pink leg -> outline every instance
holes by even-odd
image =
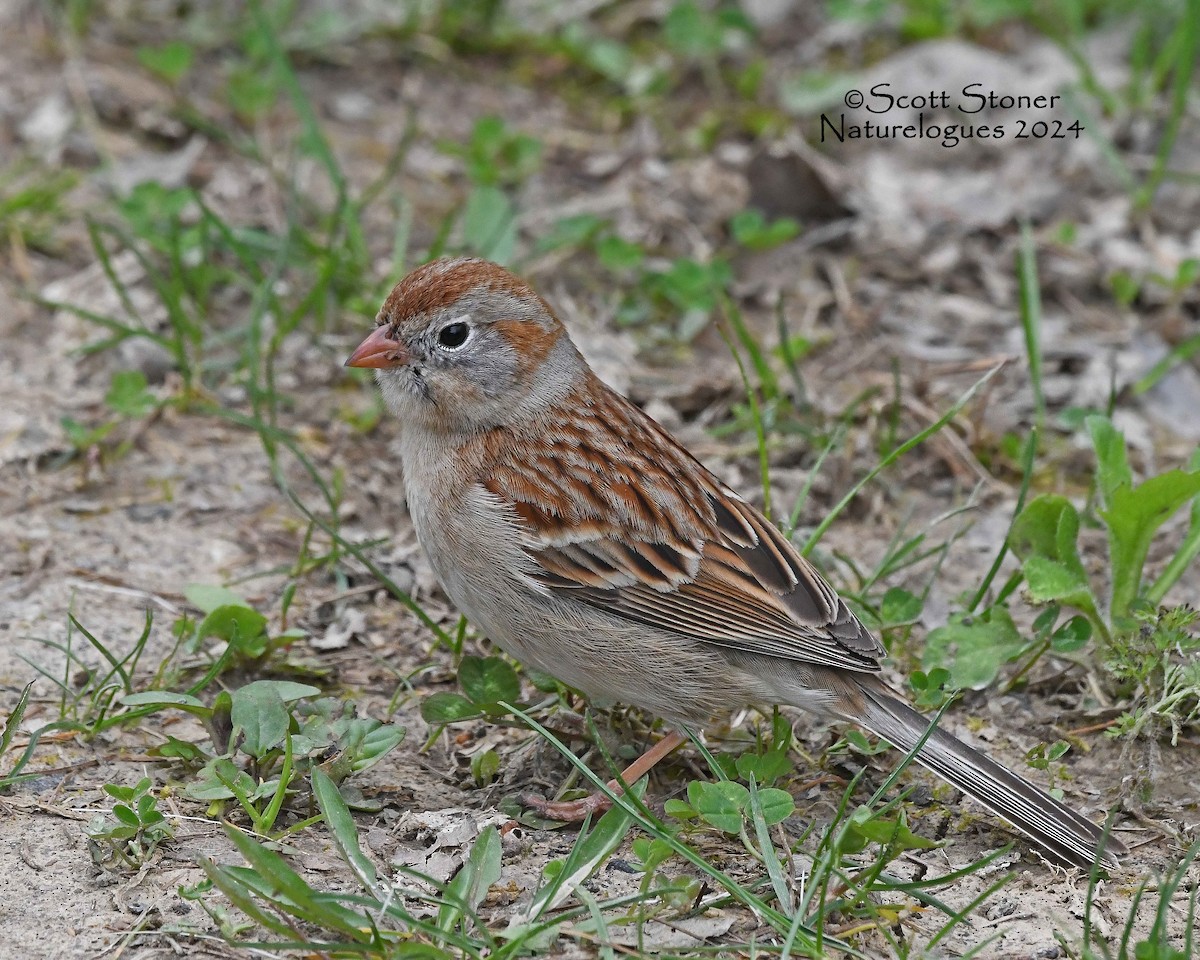
[[[544,817],[565,822],[580,822],[590,814],[603,812],[611,806],[611,800],[602,792],[595,792],[587,797],[574,801],[549,801],[541,797],[529,796],[523,798],[525,804],[534,809]],[[687,740],[680,732],[672,731],[622,772],[621,779],[627,784],[632,785],[651,770],[657,763]],[[615,779],[608,783],[609,789],[618,794],[622,793],[620,782]]]

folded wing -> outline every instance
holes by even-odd
[[[609,394],[623,409],[583,408],[575,431],[554,444],[542,443],[536,460],[496,457],[497,449],[521,449],[521,444],[497,444],[489,458],[494,468],[482,485],[511,506],[525,530],[529,551],[547,588],[639,623],[744,652],[860,671],[877,672],[884,650],[833,589],[763,514],[728,489],[633,404]]]

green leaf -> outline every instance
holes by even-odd
[[[1043,495],[1030,502],[1013,522],[1008,539],[1010,547],[1018,557],[1024,559],[1033,555],[1039,555],[1068,565],[1082,572],[1083,568],[1078,556],[1076,543],[1079,527],[1079,516],[1074,506],[1064,497],[1057,495]]]
[[[330,746],[329,740],[318,740],[302,734],[293,733],[290,738],[293,756],[298,757],[314,756],[320,751],[327,750]],[[351,772],[346,753],[338,754],[337,759],[346,763],[347,775]]]
[[[736,759],[736,775],[741,780],[748,781],[752,775],[758,784],[768,784],[791,771],[793,767],[792,761],[785,752],[772,749],[760,755],[744,754]]]
[[[370,929],[371,919],[341,905],[321,898],[304,879],[290,867],[281,855],[269,849],[241,830],[226,826],[226,834],[250,866],[249,870],[234,868],[218,868],[210,862],[201,862],[210,878],[242,910],[268,928],[294,936],[294,929],[281,922],[272,910],[259,909],[258,903],[268,906],[278,904],[301,910],[300,915],[309,923],[330,928],[359,940],[365,939],[364,930]],[[230,888],[229,881],[235,878],[241,881],[242,892]]]
[[[261,758],[271,749],[281,744],[288,731],[290,716],[275,681],[255,681],[240,688],[232,693],[231,717],[235,730],[240,729],[244,735],[240,748],[252,757]]]
[[[647,288],[681,310],[707,313],[715,307],[718,295],[725,289],[732,278],[732,274],[728,264],[720,260],[703,263],[687,258],[676,258],[666,272],[654,274],[647,278]]]
[[[0,734],[0,757],[8,751],[17,732],[22,722],[29,700],[34,681],[30,680],[24,687],[16,703],[4,723],[3,730]]]
[[[1057,653],[1068,653],[1080,649],[1085,646],[1091,638],[1093,630],[1090,621],[1084,616],[1076,615],[1060,626],[1051,637],[1051,649]]]
[[[235,796],[230,784],[235,783],[243,793],[249,795],[256,787],[254,780],[246,772],[242,771],[226,757],[217,757],[210,761],[196,773],[195,778],[187,783],[184,788],[185,795],[192,799],[203,801],[230,799]]]
[[[158,404],[156,397],[148,390],[145,376],[139,370],[114,372],[111,380],[110,388],[105,397],[106,404],[116,413],[131,418],[140,417],[152,411]]]
[[[862,849],[865,845],[862,841],[878,843],[889,848],[898,853],[906,850],[934,848],[938,842],[912,834],[902,810],[895,819],[881,817],[869,807],[861,806],[855,810],[843,829],[843,837],[847,834],[855,835],[860,840],[852,842],[848,852],[855,852]]]
[[[255,650],[255,641],[265,637],[267,618],[250,607],[242,605],[230,605],[217,608],[207,615],[197,628],[196,638],[200,640],[213,636],[244,651]]]
[[[735,242],[751,250],[764,250],[781,245],[797,236],[800,231],[800,225],[796,220],[786,217],[768,223],[762,213],[755,209],[748,209],[739,212],[732,217],[729,224],[731,234]]]
[[[922,612],[923,602],[920,598],[901,588],[893,587],[886,591],[882,599],[880,607],[880,617],[883,625],[899,625],[915,622]]]
[[[994,607],[980,615],[961,613],[952,615],[948,623],[931,631],[928,636],[923,661],[926,670],[942,667],[949,671],[951,686],[958,688],[983,689],[994,681],[1002,665],[1019,657],[1029,645],[1017,629],[1008,611],[1002,607]]]
[[[560,35],[560,39],[568,48],[573,56],[580,58],[591,68],[613,82],[621,83],[634,65],[634,57],[628,46],[615,40],[599,36],[590,36],[578,21],[566,24]]]
[[[402,742],[406,734],[406,728],[396,724],[381,724],[370,730],[364,735],[354,751],[352,762],[352,770],[356,773],[361,772],[371,767]]]
[[[642,265],[646,255],[645,250],[639,244],[625,240],[615,235],[609,235],[601,238],[596,245],[596,255],[604,267],[613,272],[621,272],[634,269]]]
[[[197,193],[190,188],[167,188],[156,181],[148,181],[137,186],[123,199],[118,201],[118,207],[136,234],[149,242],[161,244],[163,238],[155,236],[156,232],[171,231],[177,235],[180,230],[179,220],[184,212],[197,206]]]
[[[606,222],[594,214],[581,214],[559,219],[547,234],[538,239],[536,250],[542,253],[562,248],[577,248],[588,244],[598,233]]]
[[[737,780],[739,778],[738,765],[738,758],[731,754],[722,752],[715,756],[716,764],[723,779]]]
[[[195,744],[169,736],[165,743],[151,748],[148,753],[152,756],[175,759],[191,764],[208,760],[209,756],[204,750]]]
[[[1062,609],[1056,604],[1051,604],[1044,608],[1033,621],[1033,632],[1039,639],[1043,639],[1053,628]]]
[[[632,842],[632,847],[634,854],[640,862],[640,868],[645,873],[650,873],[674,854],[672,847],[661,839],[653,839],[646,837],[639,837]]]
[[[1188,955],[1183,951],[1177,949],[1159,935],[1153,939],[1142,940],[1135,944],[1133,955],[1136,960],[1189,960]]]
[[[482,657],[466,656],[461,661],[458,674],[459,682],[467,696],[475,704],[493,705],[501,702],[516,703],[520,698],[520,682],[511,665],[501,657]]]
[[[123,803],[113,804],[113,816],[129,827],[138,827],[143,822],[138,820],[138,815],[133,812],[130,808]]]
[[[581,832],[554,878],[537,892],[524,912],[515,916],[505,937],[513,937],[514,930],[535,922],[547,912],[555,908],[608,861],[613,852],[625,839],[634,821],[621,804],[614,804],[596,823],[591,832]],[[644,792],[644,782],[632,788],[634,795],[640,797]]]
[[[193,696],[186,694],[160,690],[153,690],[124,695],[117,701],[126,706],[140,706],[153,705],[166,707],[171,706],[187,709],[191,712],[203,713],[207,714],[210,710],[202,701]]]
[[[285,680],[274,680],[270,681],[255,681],[272,684],[281,699],[286,703],[292,703],[307,698],[318,696],[321,692],[320,688],[307,684]]]
[[[1050,745],[1040,743],[1026,753],[1025,758],[1028,764],[1034,769],[1047,770],[1053,762],[1058,760],[1069,751],[1070,746],[1067,742],[1059,740]]]
[[[501,879],[501,843],[499,834],[494,826],[489,825],[482,830],[476,839],[462,867],[446,889],[446,904],[438,911],[437,926],[443,930],[451,930],[454,916],[462,913],[461,903],[473,915],[485,898],[490,887]]]
[[[465,158],[468,178],[476,185],[493,186],[519,183],[528,178],[539,166],[542,148],[541,142],[534,137],[509,129],[502,117],[493,114],[478,119],[474,126],[470,141],[465,148],[457,143],[443,144],[443,150]]]
[[[70,417],[61,417],[60,423],[71,445],[78,450],[83,450],[101,443],[117,426],[116,422],[105,423],[95,428],[89,428]]]
[[[840,103],[848,90],[857,86],[861,78],[854,74],[846,72],[831,72],[823,70],[810,70],[783,76],[777,82],[777,96],[782,109],[794,115],[815,115]]]
[[[137,48],[136,55],[139,63],[146,68],[171,84],[177,84],[190,69],[194,59],[194,50],[192,46],[182,41],[170,41],[158,47],[144,46]]]
[[[1086,603],[1090,595],[1090,587],[1082,571],[1044,556],[1034,554],[1023,563],[1023,572],[1031,599],[1036,603],[1059,601],[1075,606]]]
[[[515,251],[517,232],[517,221],[516,210],[507,195],[499,187],[484,185],[475,187],[468,196],[463,215],[463,227],[465,242],[472,252],[503,265],[510,262]]]
[[[722,29],[709,11],[703,10],[692,0],[681,0],[670,9],[663,23],[663,38],[669,48],[686,57],[701,58],[718,54],[722,47]]]
[[[458,694],[450,692],[439,692],[426,697],[422,702],[420,708],[421,717],[428,723],[436,725],[456,722],[483,716],[483,712],[470,701]]]
[[[226,95],[230,105],[240,117],[252,122],[258,120],[272,108],[278,99],[280,87],[274,71],[253,68],[248,66],[232,69],[227,76]]]
[[[1178,548],[1160,575],[1145,593],[1146,600],[1155,606],[1161,603],[1166,594],[1191,567],[1196,558],[1200,553],[1200,495],[1192,499],[1188,530]],[[1200,470],[1200,447],[1196,448],[1189,460],[1188,466],[1191,471]]]
[[[950,683],[951,677],[949,671],[940,667],[927,672],[919,670],[911,672],[909,679],[909,683],[915,694],[914,702],[919,710],[935,710],[940,708],[946,699],[946,686]]]
[[[1130,606],[1140,590],[1144,565],[1154,534],[1165,521],[1200,492],[1200,471],[1188,472],[1173,470],[1150,478],[1133,489],[1126,486],[1117,487],[1111,492],[1109,509],[1100,512],[1108,528],[1113,585],[1112,590],[1111,615],[1114,621],[1128,616]]]
[[[273,798],[279,789],[280,779],[276,777],[271,779],[258,782],[248,794],[248,798],[252,801],[267,800]]]
[[[872,756],[884,753],[891,749],[890,745],[885,741],[880,740],[872,741],[860,731],[853,729],[849,729],[844,732],[842,740],[849,748],[865,756]],[[834,744],[834,748],[846,749]]]
[[[759,788],[758,794],[764,819],[768,826],[781,822],[791,816],[795,809],[795,802],[789,793],[780,788]]]
[[[688,784],[688,800],[703,820],[725,833],[736,834],[741,830],[743,822],[743,813],[749,800],[749,790],[741,784],[733,781],[720,781],[713,783],[693,781]]]
[[[475,783],[480,786],[484,786],[493,781],[498,773],[501,759],[494,749],[488,749],[477,753],[471,758],[470,769]]]
[[[1116,271],[1109,278],[1111,288],[1116,299],[1121,306],[1128,307],[1137,297],[1140,290],[1140,282],[1126,271]]]
[[[1194,258],[1185,258],[1179,265],[1172,283],[1172,287],[1175,292],[1180,292],[1194,285],[1200,277],[1200,259]]]
[[[1130,487],[1132,483],[1132,473],[1127,460],[1125,439],[1108,418],[1100,415],[1093,415],[1086,418],[1085,423],[1090,435],[1097,458],[1097,484],[1102,504],[1111,507],[1113,492],[1121,487]]]
[[[794,909],[792,894],[769,830],[770,826],[787,818],[795,808],[791,796],[781,790],[760,791],[755,780],[751,779],[749,785],[749,799],[746,814],[754,830],[771,885],[780,904],[790,911]]]
[[[1032,598],[1037,602],[1062,601],[1094,617],[1098,616],[1089,581],[1078,552],[1079,515],[1074,506],[1064,496],[1044,495],[1033,500],[1014,521],[1009,534],[1009,546],[1023,561],[1023,570]]]
[[[377,879],[377,873],[374,865],[361,848],[355,823],[348,807],[334,782],[317,767],[313,767],[311,774],[313,793],[319,808],[325,819],[343,860],[351,867],[362,882],[373,892]]]
[[[691,804],[677,798],[669,798],[664,803],[664,813],[668,816],[678,819],[690,820],[698,816],[696,809]]]
[[[815,345],[814,340],[802,335],[795,335],[782,340],[779,346],[773,348],[771,352],[774,356],[790,365],[794,365],[807,356],[813,349]]]
[[[190,584],[185,589],[184,594],[189,603],[208,614],[223,606],[248,606],[245,600],[229,589],[221,586],[201,584]]]

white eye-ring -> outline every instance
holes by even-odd
[[[437,343],[444,350],[453,352],[462,348],[470,339],[473,329],[467,321],[467,316],[463,315],[444,325],[437,333]]]

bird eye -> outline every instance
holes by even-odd
[[[468,340],[471,330],[470,326],[464,322],[457,321],[446,325],[438,332],[438,344],[444,348],[453,350],[462,347]]]

